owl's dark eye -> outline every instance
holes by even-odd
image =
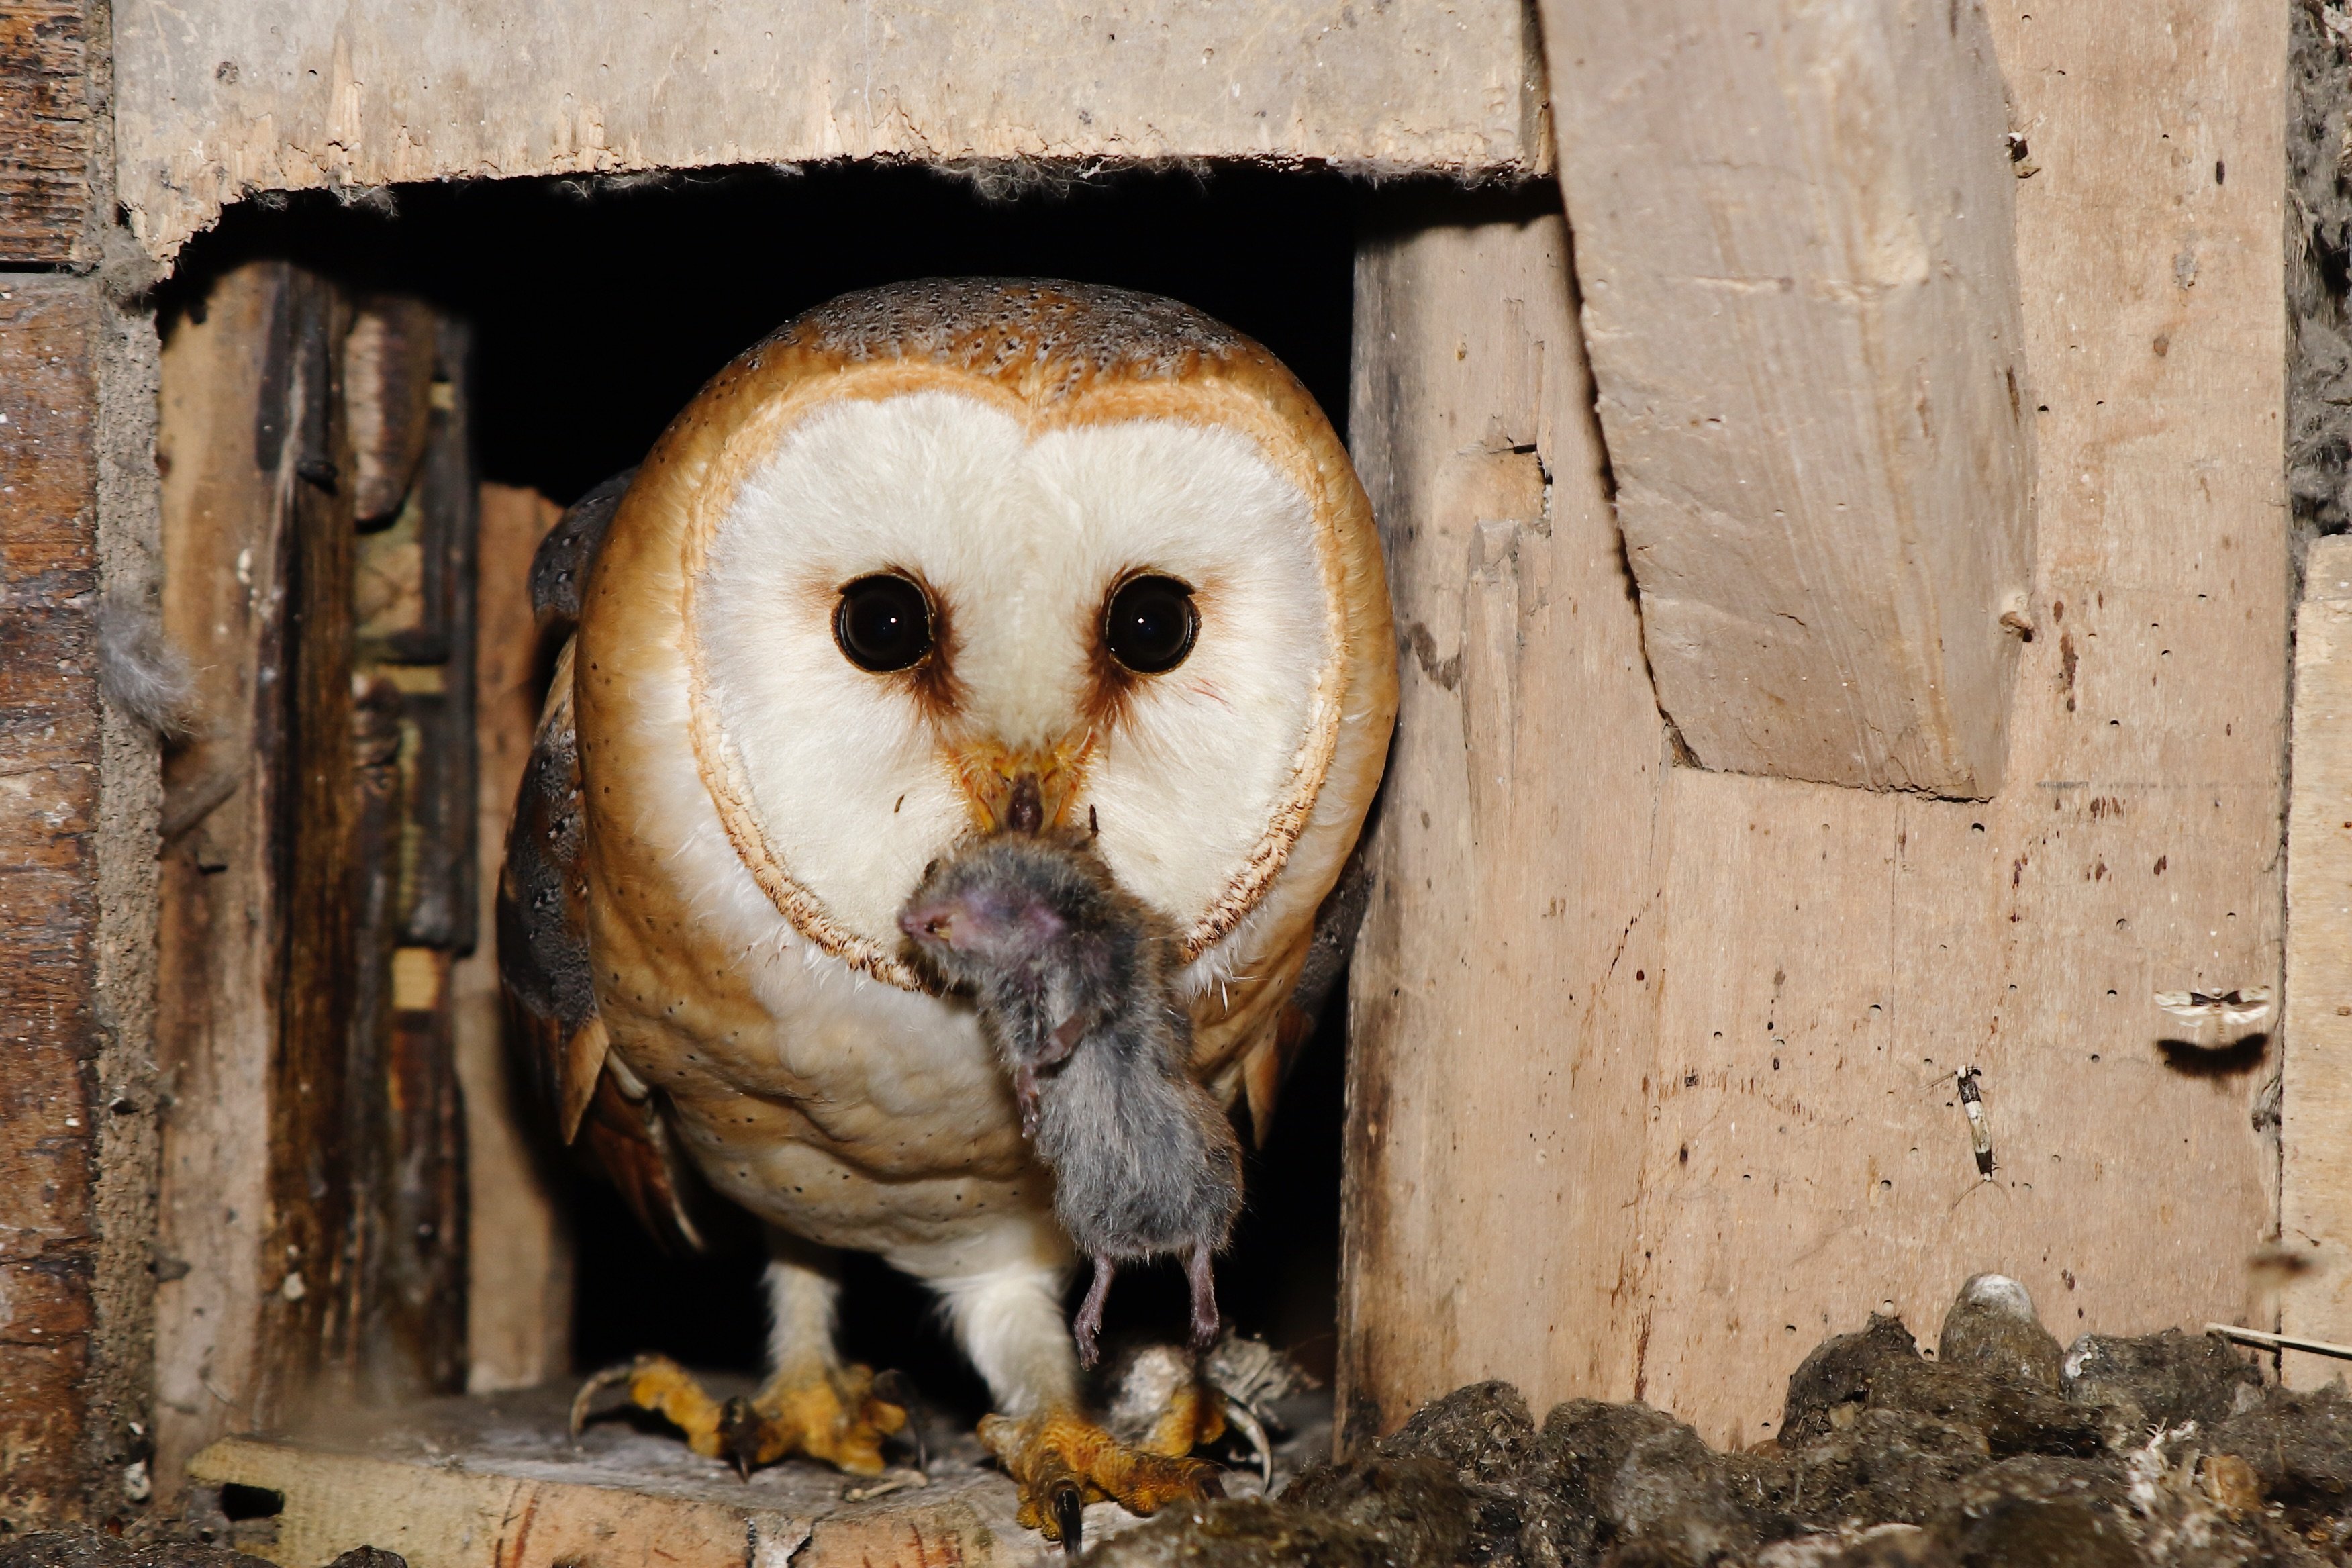
[[[1153,574],[1134,577],[1120,585],[1112,596],[1105,616],[1104,639],[1108,651],[1124,668],[1139,674],[1160,674],[1182,663],[1192,651],[1198,632],[1199,617],[1190,586],[1174,578]]]
[[[856,578],[843,588],[834,622],[836,643],[849,661],[869,671],[885,672],[908,668],[931,651],[934,641],[930,607],[922,589],[908,578],[892,572]]]

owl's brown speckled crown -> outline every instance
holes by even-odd
[[[817,308],[781,328],[771,342],[800,344],[852,363],[908,358],[928,361],[981,376],[1022,381],[1029,394],[1045,403],[1061,399],[1098,380],[1163,380],[1182,377],[1205,363],[1265,353],[1254,342],[1187,305],[1167,299],[1111,287],[1054,279],[925,279],[846,294]]]

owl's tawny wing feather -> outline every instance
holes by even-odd
[[[646,1227],[669,1244],[698,1247],[702,1241],[685,1202],[688,1174],[663,1117],[659,1096],[631,1079],[609,1053],[593,994],[580,864],[584,843],[580,771],[572,701],[572,648],[567,642],[558,660],[509,827],[498,901],[499,957],[509,1025],[509,1047],[555,1119],[561,1136],[610,1179]],[[564,623],[577,617],[579,588],[628,478],[625,475],[591,491],[543,542],[531,571],[534,605],[544,618]]]
[[[1263,1148],[1269,1138],[1279,1092],[1302,1051],[1318,1032],[1326,1007],[1345,1003],[1337,994],[1370,900],[1372,883],[1360,840],[1298,945],[1267,966],[1273,975],[1295,974],[1281,1002],[1255,1021],[1244,1040],[1219,1055],[1223,1065],[1203,1064],[1210,1087],[1230,1104],[1236,1097],[1246,1102],[1254,1142]]]

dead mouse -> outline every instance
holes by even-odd
[[[1179,991],[1180,940],[1167,919],[1119,888],[1084,834],[1004,832],[981,838],[931,866],[899,917],[919,959],[943,984],[973,995],[985,1030],[1013,1078],[1025,1132],[1056,1176],[1056,1216],[1095,1268],[1088,1294],[1072,1325],[1084,1365],[1094,1364],[1104,1301],[1118,1264],[1181,1254],[1190,1268],[1193,1342],[1205,1349],[1219,1329],[1211,1258],[1227,1244],[1241,1202],[1241,1149],[1225,1112],[1191,1073],[1192,1016]]]

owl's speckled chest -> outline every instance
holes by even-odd
[[[731,952],[723,918],[697,914],[680,889],[646,875],[661,862],[622,856],[637,872],[608,876],[592,856],[589,925],[599,1007],[614,1053],[636,1079],[667,1100],[671,1125],[710,1184],[771,1223],[820,1243],[885,1252],[951,1247],[1016,1215],[1050,1216],[1052,1185],[1021,1137],[1010,1086],[965,1004],[858,978],[837,961],[797,946]]]

